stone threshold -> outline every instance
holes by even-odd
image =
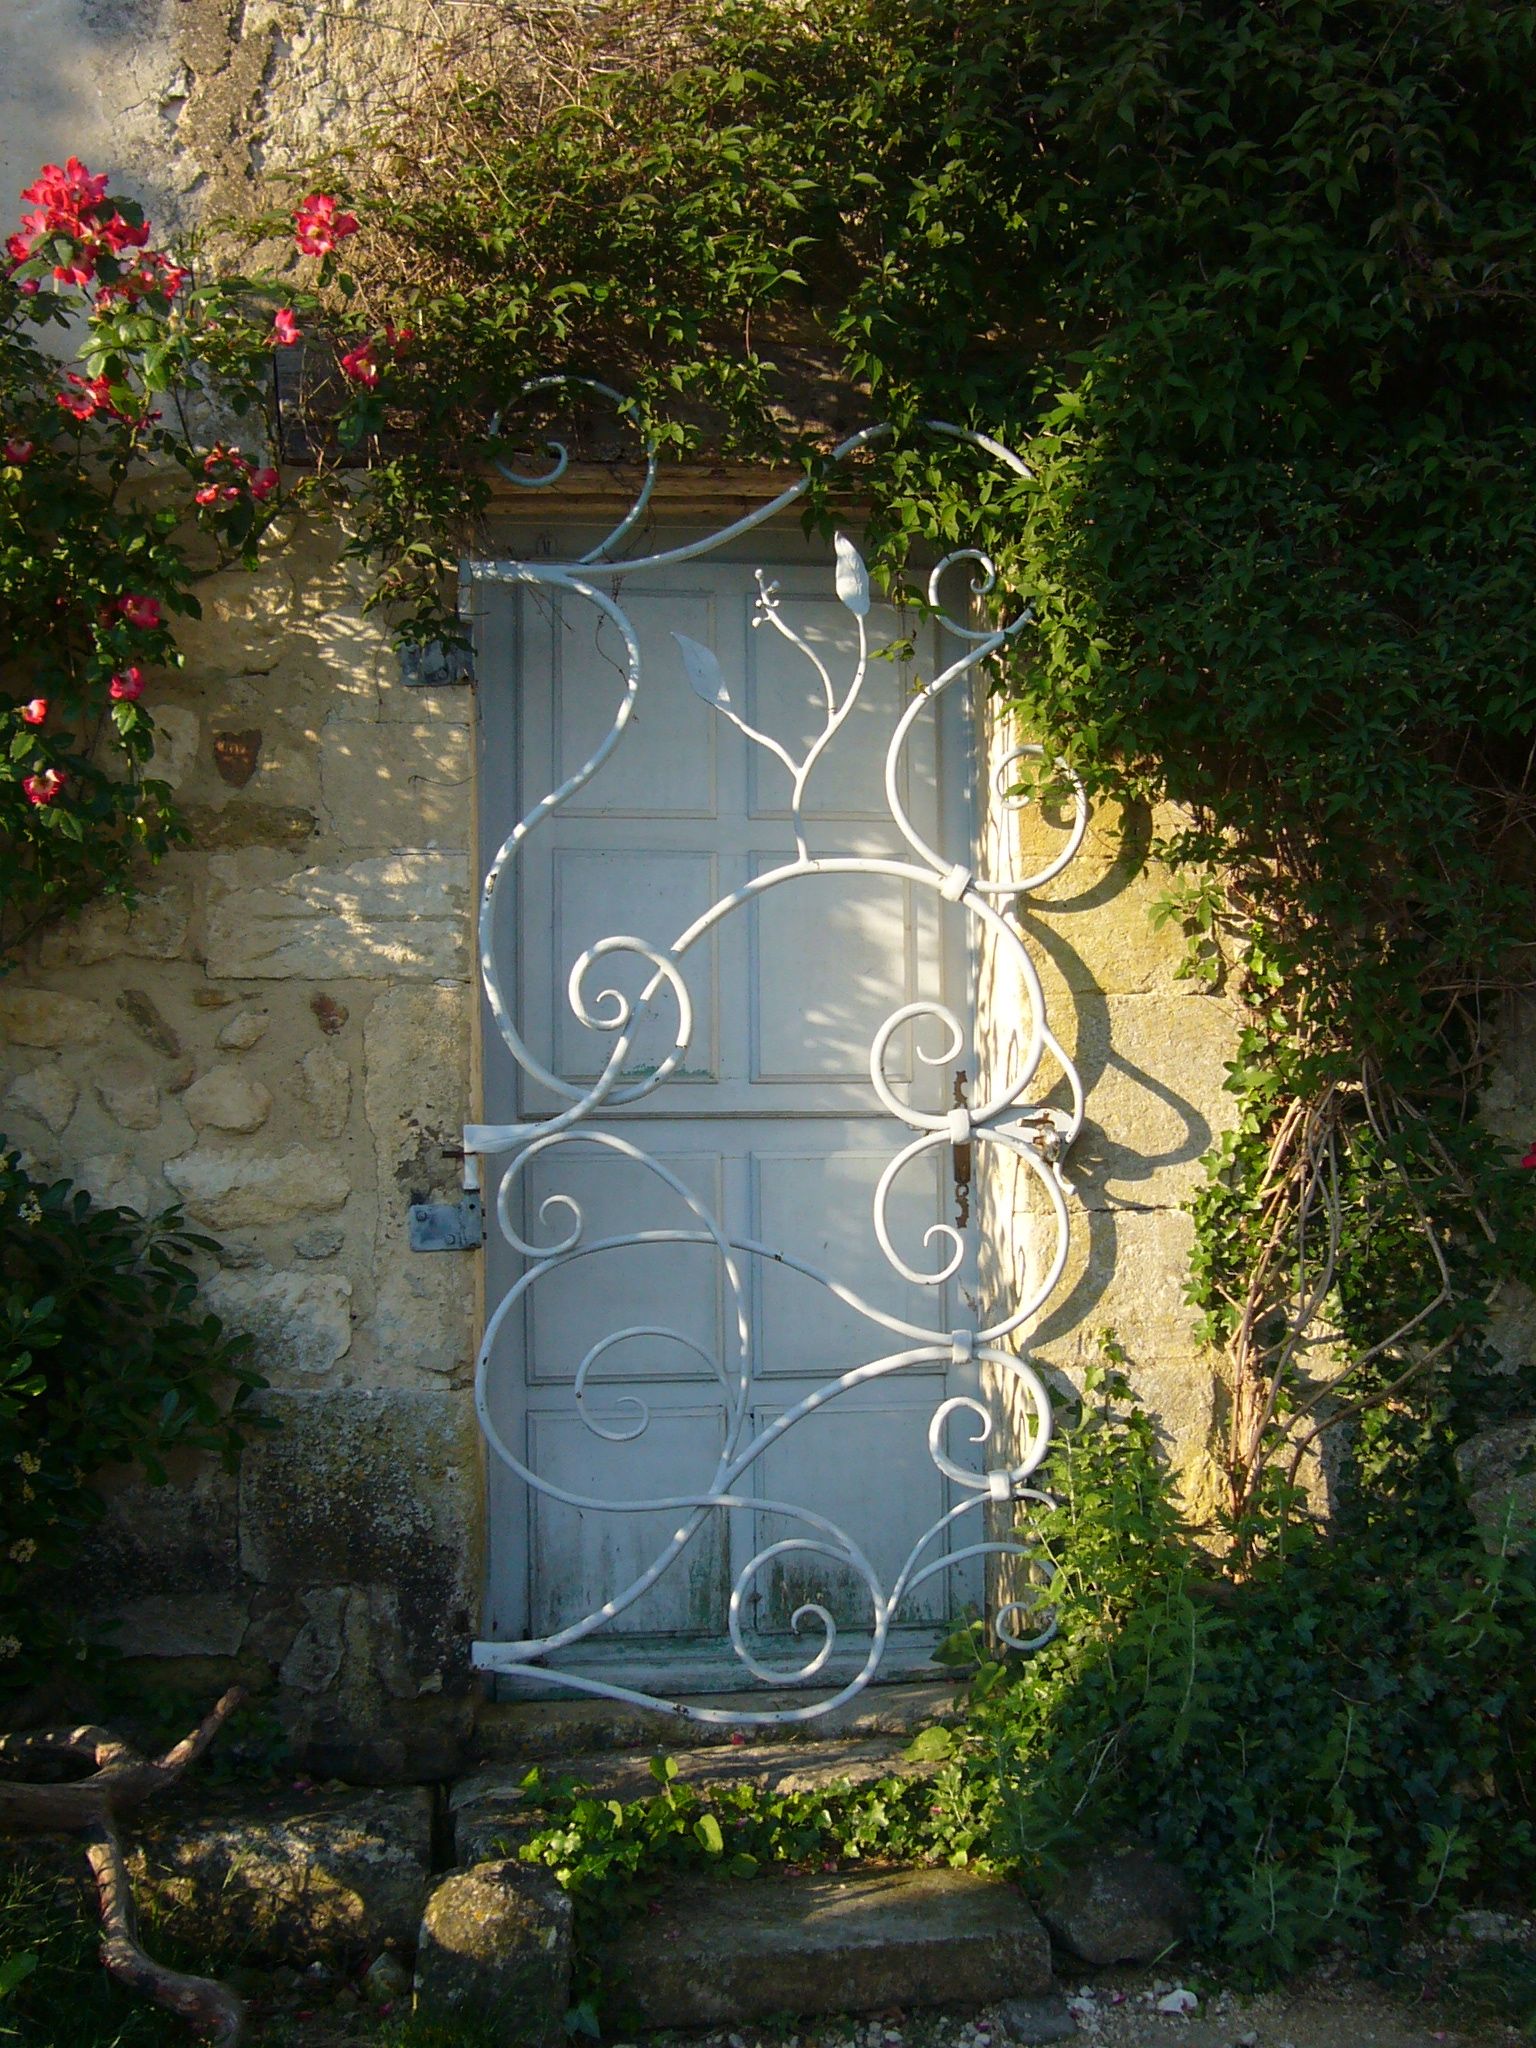
[[[731,1745],[737,1732],[728,1724],[695,1722],[608,1699],[489,1701],[478,1710],[471,1747],[474,1765],[546,1762],[605,1752],[643,1751],[673,1753]],[[747,1740],[755,1746],[811,1745],[882,1738],[909,1738],[924,1726],[959,1714],[963,1688],[957,1679],[924,1679],[870,1687],[836,1710],[813,1721],[750,1729]],[[713,1695],[698,1703],[710,1708],[747,1714],[788,1709],[805,1703],[804,1690],[758,1691]]]
[[[746,1886],[705,1881],[669,1885],[656,1911],[633,1922],[601,1952],[601,1967],[631,2019],[652,2027],[687,2027],[788,2016],[982,2004],[1049,1991],[1052,1961],[1047,1934],[1016,1888],[1001,1879],[968,1871],[920,1869],[873,1873],[761,1878]]]

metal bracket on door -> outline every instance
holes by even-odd
[[[458,1251],[478,1248],[483,1242],[483,1205],[480,1193],[471,1191],[453,1203],[414,1203],[409,1206],[407,1218],[410,1250],[416,1252]]]

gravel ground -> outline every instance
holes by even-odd
[[[1488,2016],[1457,1988],[1458,1974],[1489,1944],[1515,1943],[1530,1953],[1536,1970],[1536,1918],[1522,1923],[1487,1913],[1473,1917],[1479,1928],[1405,1950],[1393,1977],[1365,1977],[1342,1955],[1275,1991],[1249,1995],[1222,1989],[1206,1979],[1127,1969],[1095,1972],[1091,1978],[1062,1977],[1059,1988],[1076,2026],[1077,2048],[1530,2048],[1532,2034]],[[1002,2011],[984,2014],[904,2013],[701,2032],[628,2037],[612,2048],[1024,2048],[1038,2036],[1014,2034]]]

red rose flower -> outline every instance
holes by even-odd
[[[20,466],[26,463],[34,452],[34,442],[20,438],[10,438],[5,443],[4,451],[6,463]]]
[[[211,484],[198,489],[194,495],[196,503],[201,506],[206,506],[214,504],[219,500],[220,490],[218,484]]]
[[[158,629],[162,624],[159,601],[153,597],[140,595],[124,595],[117,600],[117,608],[130,625],[145,630]]]
[[[111,676],[108,692],[110,698],[117,701],[135,701],[142,695],[145,685],[144,673],[140,665],[134,664]]]
[[[119,213],[114,212],[110,218],[101,224],[100,233],[113,253],[121,253],[124,249],[144,247],[148,241],[150,229],[147,222],[142,222],[137,226],[130,225]]]
[[[279,482],[279,473],[276,468],[268,467],[256,472],[251,476],[249,485],[252,497],[258,501],[263,500],[276,488]]]
[[[296,245],[302,253],[323,257],[331,252],[338,242],[357,231],[358,223],[354,215],[338,213],[334,196],[316,193],[308,196],[294,213]]]
[[[71,156],[63,168],[50,164],[44,165],[33,185],[22,190],[21,200],[51,212],[78,215],[81,211],[98,206],[105,197],[108,181],[107,174],[92,175],[78,158]]]
[[[55,280],[82,286],[90,284],[96,275],[94,259],[90,252],[82,250],[65,263],[54,266],[52,273]]]
[[[379,371],[373,351],[373,341],[367,341],[340,356],[340,368],[345,376],[368,389],[376,387],[379,380]]]
[[[292,309],[280,308],[274,315],[272,338],[274,345],[289,346],[297,344],[301,338],[301,331],[297,325]]]
[[[22,787],[29,801],[35,806],[43,806],[53,801],[68,780],[60,770],[48,769],[39,773],[23,777]]]
[[[1536,1169],[1536,1143],[1534,1143],[1521,1160],[1522,1167]]]
[[[41,697],[37,697],[20,707],[20,717],[27,725],[35,727],[42,725],[46,719],[48,712],[48,699]]]
[[[109,399],[110,383],[104,375],[88,380],[72,371],[66,373],[67,382],[75,389],[57,394],[57,404],[81,421],[90,420],[99,410],[116,417],[116,412]]]

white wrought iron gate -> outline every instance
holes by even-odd
[[[492,1249],[476,1397],[492,1460],[490,1628],[475,1663],[504,1677],[742,1723],[814,1718],[870,1681],[925,1662],[937,1634],[988,1597],[987,1560],[1029,1555],[1015,1529],[1051,1431],[1046,1388],[1008,1342],[1054,1289],[1065,1261],[1070,1211],[1060,1161],[1082,1118],[1076,1075],[1047,1027],[1037,975],[1006,909],[1025,879],[975,873],[965,798],[968,679],[1028,620],[980,626],[966,600],[990,588],[990,565],[964,550],[932,571],[925,617],[882,606],[849,539],[814,554],[760,531],[799,489],[729,527],[617,559],[637,520],[576,560],[476,561],[485,619],[483,807],[494,846],[481,907],[481,961],[489,1015],[485,1122],[466,1131],[466,1151],[481,1162]],[[966,1176],[981,1147],[1004,1147],[1036,1182],[1056,1228],[1055,1253],[1038,1285],[979,1328]],[[978,1103],[969,971],[978,932],[1017,978],[1023,1043],[1010,1080]],[[1015,1586],[991,1620],[1003,1641],[1040,1641],[1050,1626],[1042,1589]],[[803,1702],[742,1710],[700,1698],[751,1681],[813,1688]],[[1045,1055],[1067,1079],[1070,1108],[1029,1099]],[[1075,853],[1085,820],[1081,799],[1049,874]],[[952,580],[962,588],[961,617],[941,609]]]

